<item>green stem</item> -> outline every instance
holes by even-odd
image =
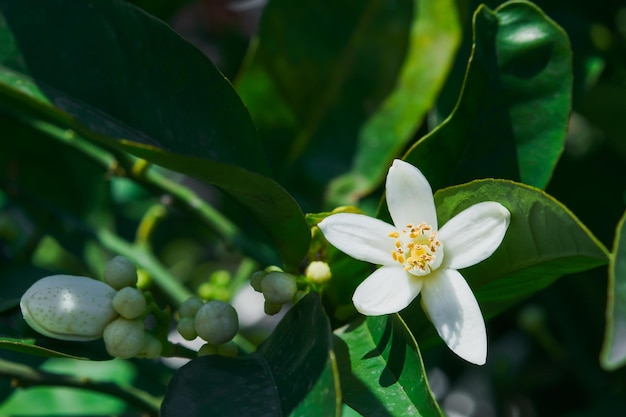
[[[140,410],[145,410],[152,417],[158,417],[161,400],[144,391],[138,389],[132,386],[123,386],[110,382],[95,381],[89,378],[46,372],[24,365],[0,359],[0,376],[12,378],[15,385],[23,387],[40,386],[60,386],[76,388],[88,390],[106,394],[120,399]]]
[[[168,295],[176,307],[183,303],[185,300],[194,295],[186,287],[173,276],[170,273],[155,256],[141,245],[131,244],[113,233],[105,229],[99,229],[95,231],[95,235],[101,245],[114,252],[123,254],[138,266],[148,272],[155,283],[164,293]]]

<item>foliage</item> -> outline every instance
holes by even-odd
[[[506,410],[531,408],[527,415],[616,415],[626,404],[619,395],[626,387],[626,324],[625,161],[626,9],[618,2],[457,2],[449,0],[238,1],[75,1],[0,0],[0,409],[0,415],[164,415],[277,416],[403,416],[482,415],[509,415]],[[488,325],[488,364],[479,368],[461,361],[445,348],[417,301],[397,314],[374,317],[359,316],[350,300],[354,291],[375,266],[350,258],[327,243],[316,224],[334,212],[357,212],[387,220],[383,186],[387,170],[396,157],[420,168],[433,188],[440,226],[476,202],[495,201],[507,208],[512,217],[505,239],[491,258],[461,271],[475,295]],[[108,260],[121,255],[135,265],[147,312],[141,316],[152,340],[162,343],[159,358],[112,359],[102,340],[78,342],[45,337],[29,327],[23,319],[19,299],[34,282],[49,275],[76,275],[102,279]],[[200,301],[184,304],[190,297],[232,303],[239,314],[239,331],[231,343],[186,342],[182,334],[193,340]],[[264,300],[263,278],[280,276],[279,299]],[[307,268],[313,261],[331,269],[316,276]],[[459,409],[458,396],[470,399],[474,411]]]

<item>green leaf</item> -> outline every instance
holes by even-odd
[[[118,415],[126,410],[127,405],[124,401],[106,394],[90,392],[84,390],[52,386],[54,387],[39,387],[35,389],[23,389],[15,390],[11,396],[0,405],[0,415],[27,415],[31,416],[70,415]],[[58,374],[79,376],[92,381],[108,382],[123,385],[130,385],[137,376],[137,372],[129,362],[118,360],[110,361],[105,363],[77,361],[60,358],[47,360],[39,369],[45,372],[52,372]]]
[[[430,390],[418,346],[402,320],[397,314],[387,316],[367,317],[361,323],[352,325],[337,334],[334,344],[334,349],[338,359],[339,371],[344,402],[364,416],[403,416],[443,417],[442,413]]]
[[[232,416],[284,416],[298,410],[294,415],[336,415],[339,401],[336,379],[326,373],[329,362],[334,369],[332,362],[330,326],[316,293],[311,293],[294,305],[281,321],[268,340],[264,342],[256,353],[244,357],[234,358],[208,356],[197,358],[181,368],[172,379],[166,392],[162,407],[162,417],[178,417],[183,409],[186,416],[197,417],[209,415]],[[320,386],[319,381],[326,381],[332,385]],[[237,393],[235,398],[231,393]]]
[[[330,179],[350,169],[360,129],[396,84],[398,73],[406,55],[414,6],[414,0],[402,0],[391,3],[385,0],[344,0],[339,4],[333,1],[305,0],[295,2],[288,0],[275,0],[266,4],[259,30],[258,46],[249,66],[237,81],[238,90],[248,106],[265,142],[273,148],[272,163],[281,183],[304,204],[309,204],[307,211],[318,210]]]
[[[330,187],[329,204],[335,206],[356,204],[361,197],[369,193],[381,183],[391,162],[404,148],[414,135],[437,96],[447,76],[460,40],[461,31],[456,1],[448,0],[425,0],[413,2],[413,16],[407,53],[392,91],[388,95],[377,110],[362,127],[359,133],[358,144],[352,168],[349,172],[334,180]]]
[[[104,136],[118,137],[156,146],[177,153],[196,156],[239,166],[262,173],[267,172],[254,126],[245,108],[229,83],[200,51],[186,42],[162,22],[124,1],[97,0],[89,3],[64,0],[54,2],[3,0],[0,4],[3,14],[3,38],[14,40],[0,47],[0,63],[8,69],[31,76],[50,103],[70,114],[84,125]]]
[[[71,129],[100,144],[125,150],[150,161],[209,182],[222,190],[245,208],[255,220],[259,221],[287,265],[292,268],[299,264],[306,251],[310,234],[299,207],[287,192],[271,179],[262,175],[267,171],[259,141],[247,111],[228,82],[199,51],[184,41],[164,24],[125,2],[99,0],[89,3],[65,1],[49,2],[2,0],[0,6],[2,11],[0,33],[0,109],[38,129],[43,120]]]
[[[473,289],[485,317],[489,318],[551,284],[561,276],[591,269],[606,264],[608,260],[608,251],[579,220],[563,205],[541,190],[522,184],[506,180],[487,180],[476,181],[441,190],[434,195],[440,227],[457,214],[474,204],[484,201],[498,201],[511,212],[510,224],[503,242],[494,254],[481,263],[460,271]],[[423,314],[419,313],[418,303],[413,303],[410,308],[401,313],[416,335],[423,330],[432,333],[432,328]]]
[[[603,368],[607,370],[614,370],[622,366],[626,363],[626,212],[619,222],[617,226],[613,252],[609,259],[609,278],[606,313],[606,326],[605,337],[600,356],[600,362]]]
[[[566,33],[532,3],[516,1],[505,3],[494,11],[483,5],[474,14],[474,43],[461,94],[453,113],[437,128],[414,145],[403,159],[419,167],[429,180],[434,190],[475,179],[492,177],[512,179],[540,188],[546,187],[563,149],[571,104],[572,74],[571,53]]]

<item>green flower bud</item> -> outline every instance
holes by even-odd
[[[25,320],[31,328],[46,336],[67,341],[85,341],[94,340],[102,337],[105,326],[117,317],[117,312],[113,309],[112,302],[116,292],[113,288],[103,282],[84,277],[65,275],[56,275],[43,278],[33,284],[23,295],[20,302],[21,311]]]
[[[297,290],[297,284],[295,276],[282,272],[269,272],[261,283],[262,291],[266,301],[275,304],[284,304],[290,302]]]
[[[250,279],[250,283],[254,290],[258,292],[262,292],[261,283],[267,274],[267,272],[263,271],[257,271],[252,274]]]
[[[206,343],[198,350],[197,355],[198,357],[212,355],[218,354],[218,346],[208,343]]]
[[[197,312],[204,304],[204,303],[200,298],[196,297],[188,297],[182,304],[179,309],[179,314],[181,318],[186,317],[194,317]]]
[[[282,304],[275,304],[271,303],[266,300],[264,303],[264,310],[265,314],[270,315],[274,315],[278,313],[279,313],[282,308]]]
[[[318,261],[312,261],[307,267],[305,272],[305,276],[311,281],[315,283],[319,284],[323,283],[327,281],[331,278],[331,271],[329,266],[326,262]]]
[[[212,300],[203,305],[197,313],[195,317],[195,329],[198,335],[203,339],[212,344],[218,345],[226,342],[230,340],[235,336],[239,329],[238,316],[236,310],[229,304],[225,302],[216,300]]]
[[[177,330],[185,340],[191,340],[195,339],[198,335],[195,329],[195,317],[182,317],[177,325]]]
[[[230,341],[228,342],[218,346],[217,348],[218,352],[219,355],[229,357],[234,357],[238,356],[239,351],[238,347],[234,342]]]
[[[153,359],[159,357],[162,351],[162,343],[154,336],[150,332],[145,331],[144,336],[144,344],[140,352],[135,356],[140,358]]]
[[[132,287],[124,287],[116,294],[112,301],[113,307],[123,318],[130,319],[140,318],[147,310],[147,305],[145,297],[143,293],[137,289]]]
[[[106,264],[104,272],[104,279],[109,285],[118,290],[122,288],[130,286],[133,287],[137,285],[137,271],[135,265],[128,259],[122,256],[116,256]]]
[[[145,341],[145,326],[143,320],[139,319],[130,320],[122,318],[117,318],[105,327],[103,335],[106,351],[112,356],[127,359],[135,357],[141,352],[144,347]]]

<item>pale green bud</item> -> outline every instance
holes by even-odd
[[[198,357],[212,355],[218,354],[218,346],[208,343],[206,343],[198,350],[197,355]]]
[[[130,320],[122,318],[118,318],[106,326],[103,333],[103,338],[106,350],[111,356],[127,359],[135,357],[142,351],[145,343],[145,326],[142,319],[136,319]]]
[[[228,303],[216,300],[212,300],[203,305],[197,313],[195,317],[195,329],[198,335],[203,339],[212,344],[218,345],[226,342],[232,339],[237,333],[239,329],[238,316],[236,310]]]
[[[159,357],[162,351],[162,345],[161,341],[151,334],[145,330],[144,337],[144,344],[140,352],[136,356],[141,358],[152,359]]]
[[[318,261],[312,261],[308,266],[305,271],[305,276],[311,281],[315,283],[319,284],[323,283],[327,281],[331,278],[331,271],[329,266],[326,262]]]
[[[104,280],[115,289],[119,289],[130,286],[133,287],[137,285],[137,273],[136,266],[128,259],[122,256],[116,256],[106,264],[104,272]]]
[[[264,310],[265,314],[270,315],[274,315],[278,313],[279,313],[282,308],[282,304],[275,304],[271,303],[266,300],[264,303]]]
[[[105,283],[85,277],[66,275],[56,275],[43,278],[33,284],[23,295],[20,302],[21,311],[25,320],[31,328],[46,336],[67,341],[85,341],[94,340],[102,337],[105,326],[117,317],[117,312],[113,309],[112,300],[116,294],[115,290]]]
[[[218,353],[219,355],[229,357],[234,357],[238,356],[239,351],[238,347],[234,342],[230,341],[229,342],[222,344],[217,347]]]
[[[264,278],[267,274],[267,272],[263,271],[256,271],[251,275],[250,279],[250,283],[254,290],[258,292],[262,292],[261,283]]]
[[[204,304],[204,303],[200,298],[196,297],[188,297],[182,304],[179,309],[179,314],[181,318],[186,317],[194,317],[197,312]]]
[[[177,330],[185,340],[191,340],[195,339],[198,335],[195,329],[195,317],[182,317],[177,324]]]
[[[145,297],[143,293],[137,289],[132,287],[124,287],[118,291],[112,301],[113,307],[123,318],[130,319],[140,318],[147,310],[147,305]]]
[[[266,301],[275,304],[284,304],[291,301],[297,290],[297,284],[295,276],[282,272],[271,272],[265,276],[265,277],[261,283],[262,292]]]

